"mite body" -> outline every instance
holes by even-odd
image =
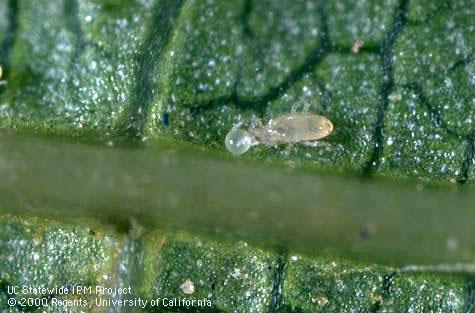
[[[227,134],[225,142],[227,149],[234,154],[241,154],[246,152],[252,145],[259,144],[264,144],[272,146],[280,144],[290,144],[305,141],[313,141],[318,140],[327,136],[333,131],[333,125],[330,120],[325,117],[311,113],[299,113],[297,112],[283,115],[272,119],[265,126],[261,127],[252,128],[247,131],[240,129],[233,129]]]
[[[314,141],[328,136],[333,131],[333,126],[329,119],[322,116],[310,113],[291,113],[269,120],[267,125],[262,128],[258,128],[250,129],[249,132],[257,138],[262,144],[272,145],[290,143],[296,143],[302,141]]]

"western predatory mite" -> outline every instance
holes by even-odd
[[[326,117],[311,113],[300,113],[296,112],[279,116],[270,120],[264,127],[252,127],[247,131],[242,129],[234,128],[229,131],[225,139],[225,144],[227,148],[232,154],[239,155],[244,153],[253,145],[260,144],[273,145],[290,143],[289,144],[305,141],[313,141],[318,140],[327,136],[333,131],[333,123]]]

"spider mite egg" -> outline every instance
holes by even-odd
[[[252,143],[252,137],[247,131],[240,129],[232,129],[226,136],[225,141],[225,145],[229,152],[230,152],[234,155],[239,155],[245,153],[251,147]]]

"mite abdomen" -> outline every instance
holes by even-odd
[[[330,120],[322,116],[310,113],[290,113],[270,120],[268,124],[264,128],[263,136],[262,140],[269,144],[294,143],[301,141],[312,141],[320,139],[330,134],[333,130],[333,126]]]

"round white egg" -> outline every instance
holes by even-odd
[[[253,139],[251,135],[247,131],[240,129],[231,129],[226,136],[225,141],[225,145],[229,152],[230,152],[234,155],[239,155],[245,153],[251,147]]]

